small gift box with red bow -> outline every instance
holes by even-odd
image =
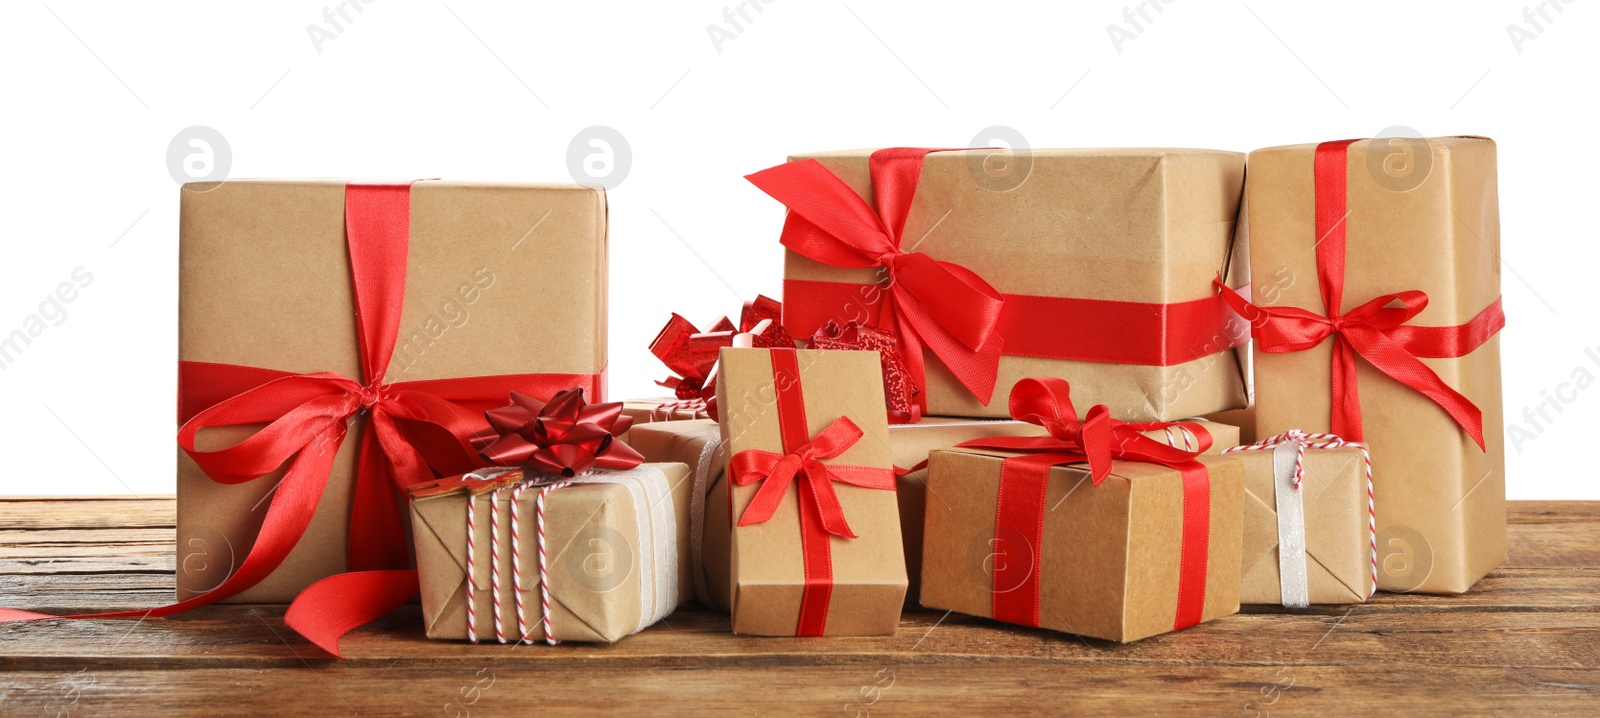
[[[1125,423],[1111,418],[1102,404],[1080,418],[1071,404],[1066,382],[1057,378],[1020,381],[1011,393],[1010,410],[1018,418],[1044,427],[1045,436],[985,438],[930,455],[921,602],[925,606],[1116,641],[1131,641],[1193,625],[1238,611],[1243,473],[1236,458],[1209,453],[1213,439],[1201,423]],[[1170,429],[1192,438],[1176,447],[1145,432]]]
[[[560,393],[547,404],[516,393],[511,406],[488,412],[492,430],[477,438],[489,468],[412,487],[412,521],[425,626],[428,637],[500,642],[614,641],[649,626],[692,598],[694,585],[690,570],[689,506],[694,484],[689,467],[678,463],[642,463],[642,456],[616,438],[631,424],[618,403],[585,405],[581,389]]]
[[[896,631],[907,585],[879,357],[872,352],[733,348],[722,350],[717,393],[721,427],[729,457],[730,511],[707,521],[731,521],[730,561],[732,626],[735,633],[782,636],[883,635]]]
[[[1247,209],[1252,276],[1287,278],[1267,284],[1258,278],[1253,300],[1223,292],[1253,330],[1256,429],[1261,437],[1292,431],[1325,432],[1368,446],[1374,466],[1379,587],[1384,590],[1432,593],[1462,593],[1506,559],[1504,433],[1498,332],[1506,321],[1501,305],[1495,142],[1483,137],[1387,138],[1283,146],[1257,150],[1248,157]],[[1514,444],[1530,436],[1514,427],[1508,438]]]
[[[1024,377],[1056,376],[1070,379],[1090,402],[1108,404],[1120,416],[1142,419],[1174,419],[1245,406],[1245,392],[1235,351],[1248,334],[1212,289],[1212,278],[1229,272],[1245,159],[1239,153],[1181,149],[952,149],[890,148],[799,155],[747,178],[789,209],[780,239],[786,250],[783,323],[800,339],[855,324],[892,335],[910,379],[910,395],[921,415],[1004,417],[1004,395]]]

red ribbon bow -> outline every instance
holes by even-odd
[[[902,344],[901,352],[918,387],[924,385],[923,347],[930,348],[971,393],[987,404],[994,391],[1003,341],[998,329],[1004,297],[981,277],[965,267],[902,248],[902,234],[918,182],[924,156],[937,149],[892,148],[874,152],[870,161],[877,212],[841,180],[813,159],[783,164],[747,176],[748,180],[789,208],[781,243],[802,256],[837,267],[856,268],[883,267],[888,273],[888,293],[880,323],[894,327]]]
[[[1049,437],[989,437],[967,441],[957,446],[1028,452],[1002,461],[994,545],[997,551],[1021,550],[1030,554],[1029,561],[994,561],[992,592],[993,617],[997,620],[1038,627],[1040,612],[1040,576],[1049,470],[1057,465],[1087,462],[1096,487],[1110,474],[1113,460],[1143,461],[1172,467],[1181,473],[1184,491],[1179,586],[1174,631],[1198,623],[1203,615],[1209,547],[1210,511],[1210,485],[1208,469],[1195,459],[1212,445],[1212,437],[1201,425],[1191,422],[1122,422],[1111,417],[1105,405],[1094,406],[1081,421],[1071,402],[1069,383],[1056,377],[1020,380],[1011,391],[1009,410],[1013,417],[1047,428]],[[1197,442],[1193,450],[1179,449],[1139,433],[1174,428],[1189,432]],[[1019,539],[1021,546],[1009,545]]]
[[[832,483],[836,481],[866,488],[890,490],[894,488],[892,470],[876,467],[825,464],[822,460],[837,457],[863,437],[861,429],[847,417],[839,417],[812,439],[781,454],[755,449],[743,450],[732,458],[730,466],[734,483],[741,486],[757,483],[762,484],[741,515],[738,525],[745,526],[764,522],[772,518],[789,487],[798,479],[807,498],[801,505],[814,507],[821,526],[830,534],[849,539],[857,538],[850,528]]]
[[[511,405],[485,413],[492,431],[473,438],[484,458],[497,465],[507,466],[522,465],[535,472],[572,477],[592,468],[622,470],[634,468],[643,462],[643,456],[616,437],[632,426],[632,418],[623,414],[621,402],[586,404],[582,387],[559,392],[548,404],[517,392],[511,393]]]
[[[679,400],[712,400],[715,392],[714,370],[721,348],[735,345],[740,336],[748,336],[748,345],[758,347],[793,347],[795,342],[781,324],[781,302],[759,294],[756,300],[744,303],[738,326],[726,317],[721,318],[703,333],[686,319],[675,313],[650,345],[650,351],[677,375],[656,383],[673,391]]]
[[[1480,408],[1449,385],[1418,358],[1452,358],[1467,355],[1505,326],[1505,318],[1499,297],[1465,325],[1445,327],[1419,327],[1407,325],[1429,304],[1425,292],[1414,290],[1382,295],[1348,312],[1342,312],[1348,211],[1347,156],[1349,147],[1356,139],[1322,143],[1317,147],[1314,159],[1316,250],[1319,285],[1327,316],[1296,307],[1257,306],[1217,281],[1222,296],[1232,309],[1250,321],[1253,336],[1262,352],[1287,353],[1310,349],[1333,337],[1333,341],[1331,433],[1359,442],[1363,440],[1356,358],[1358,354],[1388,376],[1421,393],[1441,407],[1483,449],[1485,445]]]
[[[740,527],[771,520],[791,484],[801,483],[797,493],[805,581],[796,630],[798,636],[824,635],[833,581],[829,536],[855,539],[833,486],[835,481],[869,489],[895,490],[894,475],[891,467],[857,466],[823,462],[841,455],[863,437],[862,429],[847,417],[838,417],[814,437],[809,435],[797,353],[793,348],[775,348],[770,350],[774,381],[773,385],[783,453],[748,448],[731,457],[732,485],[762,484],[740,516]]]

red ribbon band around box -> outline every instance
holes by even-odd
[[[479,466],[471,435],[489,428],[483,412],[500,407],[512,391],[546,399],[571,387],[583,387],[598,398],[604,381],[602,374],[522,374],[383,383],[398,335],[404,299],[410,232],[410,184],[348,184],[345,211],[363,382],[328,372],[298,374],[255,367],[186,361],[179,365],[179,444],[211,478],[223,484],[249,483],[288,465],[269,503],[259,534],[238,569],[219,586],[199,596],[156,608],[63,617],[70,618],[138,618],[167,616],[231,597],[258,583],[276,569],[302,537],[321,498],[350,417],[366,411],[370,423],[361,440],[347,556],[353,583],[382,576],[382,589],[351,594],[369,603],[329,601],[326,605],[342,604],[337,613],[299,615],[314,624],[342,624],[356,616],[381,615],[415,592],[414,574],[406,584],[410,559],[400,510],[405,487]],[[197,450],[197,433],[206,428],[251,424],[267,425],[232,447],[215,451]],[[0,608],[0,622],[55,617]]]
[[[1218,281],[1220,296],[1249,321],[1261,352],[1286,353],[1307,350],[1333,337],[1331,432],[1359,443],[1363,438],[1356,358],[1358,354],[1386,375],[1421,393],[1441,407],[1483,449],[1485,445],[1480,408],[1449,385],[1418,358],[1458,358],[1472,352],[1506,325],[1500,297],[1464,325],[1441,327],[1423,327],[1406,325],[1426,308],[1429,299],[1423,291],[1411,290],[1378,296],[1348,312],[1342,312],[1348,222],[1352,219],[1348,204],[1348,148],[1358,139],[1319,143],[1314,158],[1315,236],[1305,238],[1315,244],[1320,289],[1326,317],[1298,307],[1254,305]]]
[[[750,448],[734,455],[730,461],[731,485],[761,484],[739,518],[740,527],[770,520],[791,485],[799,481],[797,490],[805,581],[795,636],[824,636],[834,580],[830,544],[832,536],[855,539],[833,485],[834,481],[870,489],[894,491],[894,474],[891,468],[823,463],[825,459],[837,457],[863,437],[863,431],[847,417],[840,416],[814,437],[809,432],[796,350],[775,348],[770,351],[783,454]]]
[[[785,280],[784,323],[794,336],[811,336],[821,327],[857,322],[894,331],[918,389],[926,390],[923,348],[931,350],[975,397],[987,404],[994,393],[1000,355],[1157,366],[1172,366],[1242,345],[1249,337],[1228,332],[1229,307],[1216,295],[1172,304],[1130,302],[1000,293],[979,275],[962,266],[902,247],[902,235],[927,153],[950,150],[893,148],[872,153],[870,166],[876,210],[816,160],[790,162],[749,175],[747,179],[789,208],[780,242],[790,250],[816,261],[840,268],[880,268],[887,271],[886,284]],[[926,410],[925,390],[917,401]]]
[[[1030,562],[996,560],[993,566],[992,609],[995,620],[1035,627],[1040,626],[1040,586],[1048,478],[1052,466],[1087,463],[1095,487],[1110,474],[1113,459],[1163,464],[1180,472],[1183,489],[1180,567],[1174,631],[1198,624],[1204,612],[1210,539],[1210,477],[1206,465],[1196,460],[1214,441],[1202,425],[1192,422],[1123,422],[1112,418],[1106,405],[1093,406],[1081,420],[1071,402],[1069,383],[1059,377],[1021,380],[1012,389],[1009,406],[1011,417],[1046,427],[1048,437],[991,437],[967,441],[957,446],[1028,453],[1002,460],[994,549],[998,553],[1021,547],[1032,557]],[[1142,432],[1176,428],[1191,433],[1197,445],[1192,449],[1181,449],[1146,436]],[[1007,543],[1020,537],[1028,545],[1008,548]]]

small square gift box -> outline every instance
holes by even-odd
[[[1050,378],[1021,381],[1012,390],[1009,409],[1015,417],[1045,427],[1047,436],[984,438],[930,454],[921,601],[924,606],[1123,642],[1181,629],[1238,611],[1243,471],[1237,459],[1208,452],[1213,440],[1199,423],[1124,423],[1111,418],[1105,406],[1095,406],[1080,420],[1070,401],[1067,382]],[[1191,433],[1192,448],[1178,448],[1143,433],[1170,428]]]
[[[1312,604],[1345,604],[1365,602],[1374,592],[1377,580],[1377,543],[1371,463],[1366,446],[1331,435],[1291,431],[1251,444],[1229,448],[1223,452],[1238,458],[1245,470],[1245,487],[1240,600],[1242,604],[1269,604],[1303,608]]]
[[[732,626],[735,633],[781,636],[886,635],[896,631],[907,585],[879,356],[875,352],[729,348],[721,352],[717,396],[720,424],[729,458],[731,538],[729,542]]]
[[[631,423],[618,404],[585,405],[579,390],[560,394],[547,404],[514,394],[512,406],[488,413],[495,435],[482,437],[483,455],[495,463],[493,467],[412,487],[412,521],[426,634],[431,638],[505,642],[615,641],[655,623],[692,598],[689,554],[689,499],[693,482],[689,467],[676,463],[642,463],[639,454],[614,437]]]

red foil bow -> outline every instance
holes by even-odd
[[[841,180],[814,160],[787,163],[746,176],[749,181],[790,208],[781,239],[783,245],[808,258],[838,267],[857,268],[881,267],[888,272],[888,288],[878,325],[892,327],[901,343],[901,353],[918,387],[924,385],[923,347],[932,350],[970,392],[986,403],[993,394],[1003,342],[998,329],[1004,297],[977,274],[957,264],[936,260],[928,255],[903,249],[901,237],[920,176],[923,159],[932,149],[895,148],[876,151],[870,160],[876,211]]]
[[[712,400],[715,392],[714,369],[721,348],[734,345],[739,336],[747,336],[748,345],[758,347],[794,347],[794,341],[781,324],[781,302],[759,294],[756,299],[744,304],[738,326],[724,316],[703,332],[676,312],[651,344],[649,350],[677,375],[656,383],[673,391],[679,400]]]
[[[1319,143],[1314,158],[1315,236],[1306,239],[1315,243],[1319,281],[1326,317],[1298,307],[1258,306],[1217,282],[1222,298],[1249,322],[1261,352],[1286,353],[1307,350],[1333,337],[1331,433],[1360,443],[1363,439],[1356,356],[1361,356],[1384,374],[1419,392],[1441,407],[1483,449],[1485,445],[1480,408],[1446,383],[1418,358],[1462,358],[1504,327],[1505,317],[1499,297],[1465,325],[1442,327],[1421,327],[1407,325],[1428,305],[1428,296],[1418,289],[1381,295],[1347,312],[1342,311],[1348,219],[1348,147],[1358,139]]]
[[[524,466],[531,471],[573,477],[592,468],[622,470],[633,468],[643,463],[643,456],[616,437],[631,426],[632,418],[622,414],[622,403],[587,404],[581,387],[559,392],[548,404],[521,393],[511,392],[511,405],[485,412],[492,431],[474,438],[482,456],[494,464],[504,466]]]
[[[1114,460],[1141,461],[1169,466],[1181,472],[1184,494],[1179,586],[1174,631],[1199,623],[1203,614],[1209,548],[1210,510],[1210,483],[1208,469],[1195,459],[1213,444],[1212,436],[1199,424],[1191,422],[1123,422],[1112,418],[1104,405],[1093,406],[1081,420],[1071,402],[1069,383],[1058,377],[1020,380],[1011,391],[1009,411],[1013,417],[1047,428],[1049,437],[992,437],[970,440],[957,446],[1028,452],[1002,461],[995,533],[996,548],[1001,550],[1008,537],[1022,537],[1033,562],[995,561],[993,569],[993,617],[997,620],[1037,627],[1039,623],[1041,561],[1048,476],[1052,466],[1087,462],[1095,486],[1099,486],[1112,470]],[[1140,432],[1177,428],[1191,433],[1197,442],[1194,451],[1175,448]]]
[[[850,322],[841,329],[834,325],[821,327],[810,339],[810,347],[815,349],[876,351],[880,354],[888,417],[891,424],[917,423],[921,418],[921,408],[915,398],[920,393],[898,348],[898,342],[891,333]]]
[[[740,527],[770,521],[791,485],[798,483],[798,501],[805,580],[796,632],[799,637],[824,635],[833,582],[831,556],[829,548],[830,536],[855,539],[832,483],[838,482],[869,489],[895,490],[892,468],[825,463],[853,446],[864,434],[850,418],[838,417],[814,437],[809,435],[797,355],[793,348],[777,348],[770,352],[774,375],[775,406],[779,416],[783,454],[756,449],[742,450],[729,460],[733,485],[761,484],[739,518]]]

